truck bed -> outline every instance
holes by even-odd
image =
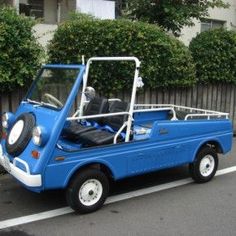
[[[220,112],[211,110],[202,109],[184,106],[177,105],[171,104],[137,104],[136,103],[134,112],[145,112],[166,109],[170,109],[170,116],[172,115],[171,119],[174,120],[180,120],[199,119],[208,119],[206,120],[215,119],[229,119],[229,113]]]

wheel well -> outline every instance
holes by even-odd
[[[69,182],[67,183],[70,183],[73,178],[77,175],[77,173],[86,169],[96,169],[102,171],[107,177],[110,182],[112,182],[114,178],[113,175],[112,171],[105,165],[100,163],[91,163],[86,165],[85,165],[77,169],[70,178]]]
[[[216,152],[217,153],[223,153],[223,151],[221,145],[216,141],[209,141],[201,145],[201,148],[200,146],[199,151],[206,146],[213,148]]]

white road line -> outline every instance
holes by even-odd
[[[54,217],[63,215],[68,214],[73,212],[71,208],[67,207],[63,207],[65,208],[61,208],[54,210],[48,211],[35,214],[21,217],[11,219],[0,222],[0,230],[2,229],[11,227],[24,224],[42,220],[52,218]]]
[[[231,166],[233,167],[230,167],[223,169],[217,171],[216,176],[219,176],[234,172],[236,171],[236,166]]]
[[[181,186],[188,184],[193,182],[194,181],[190,178],[185,179],[164,184],[156,186],[150,187],[143,189],[137,190],[122,194],[114,196],[108,198],[105,204],[108,204],[124,200],[149,194],[165,190]]]
[[[132,198],[149,194],[162,191],[165,190],[178,187],[189,184],[193,182],[192,179],[188,178],[186,179],[180,180],[156,186],[151,187],[130,192],[114,196],[109,197],[105,203],[105,204],[109,204],[125,200]],[[72,209],[68,207],[63,207],[65,208],[61,208],[54,210],[48,211],[30,215],[11,219],[3,221],[0,222],[0,230],[3,229],[16,226],[33,222],[47,219],[71,213],[74,211]],[[227,174],[234,172],[236,172],[236,166],[231,167],[227,168],[217,171],[216,176],[219,176]]]

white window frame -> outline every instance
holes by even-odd
[[[201,22],[201,32],[203,32],[214,28],[213,25],[214,27],[214,23],[218,23],[222,24],[222,27],[225,27],[226,21],[214,19],[202,19]],[[208,25],[210,26],[209,29],[203,30],[202,27],[204,25]]]

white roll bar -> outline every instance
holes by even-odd
[[[138,58],[134,57],[91,57],[87,62],[85,73],[83,79],[83,84],[82,95],[81,100],[79,113],[79,117],[77,117],[69,118],[68,120],[84,118],[83,115],[83,107],[86,100],[85,94],[84,93],[87,86],[88,77],[89,73],[90,65],[91,65],[93,61],[134,61],[136,66],[135,69],[133,85],[129,112],[124,114],[128,114],[127,127],[125,142],[128,142],[130,138],[130,134],[131,130],[134,107],[136,95],[138,76],[139,78],[139,71],[141,62],[140,62]],[[119,115],[119,113],[115,113],[112,115]],[[106,116],[103,113],[102,117]]]
[[[107,117],[121,115],[129,115],[129,112],[118,112],[116,113],[107,113],[94,115],[80,116],[75,117],[77,116],[68,117],[67,120],[70,121],[77,120],[81,120],[95,118]]]
[[[82,95],[80,104],[79,109],[72,117],[67,118],[67,120],[79,120],[93,118],[105,117],[121,115],[127,115],[128,119],[124,123],[115,136],[113,142],[116,143],[117,139],[120,134],[126,126],[126,133],[125,142],[128,142],[130,140],[130,136],[133,118],[133,113],[136,112],[160,111],[164,111],[168,110],[172,111],[173,115],[172,120],[177,120],[176,114],[176,110],[188,110],[189,112],[185,117],[185,121],[192,117],[198,117],[196,116],[205,117],[209,119],[212,117],[224,117],[228,119],[229,114],[227,113],[218,112],[214,111],[195,108],[170,104],[135,104],[136,94],[139,75],[139,71],[141,63],[138,58],[134,57],[93,57],[88,60],[83,78],[83,84]],[[84,93],[87,86],[89,72],[90,66],[93,61],[131,61],[135,62],[135,70],[132,91],[129,111],[125,112],[121,112],[104,114],[93,115],[87,116],[83,116],[83,108],[86,101],[86,97]],[[119,99],[110,99],[110,101],[115,101]],[[140,107],[145,107],[145,109],[140,109]],[[195,112],[194,114],[191,112]]]

